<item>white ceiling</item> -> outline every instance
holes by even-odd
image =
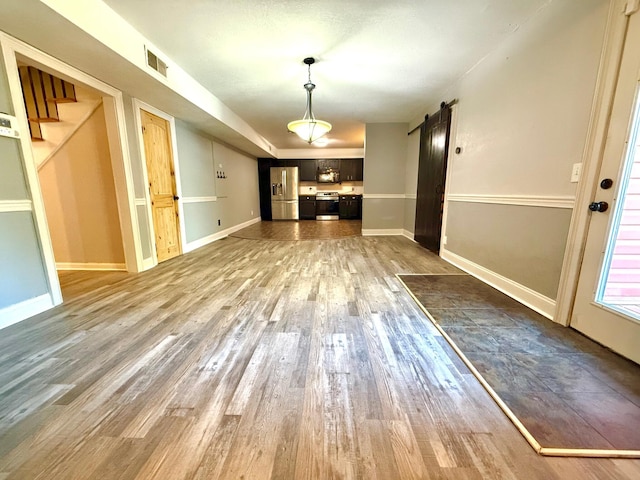
[[[104,0],[107,4],[274,145],[278,148],[306,148],[306,144],[294,135],[287,133],[286,124],[304,114],[306,69],[302,58],[312,56],[318,59],[311,72],[316,88],[314,95],[314,113],[316,117],[331,122],[334,128],[328,135],[329,147],[363,147],[364,124],[372,122],[408,122],[425,113],[429,106],[449,99],[439,98],[446,88],[552,0],[188,0]]]

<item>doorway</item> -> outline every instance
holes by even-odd
[[[596,200],[588,206],[592,212],[588,229],[584,253],[570,325],[581,332],[635,362],[640,364],[640,16],[636,13],[630,17],[606,142],[599,174]]]
[[[439,111],[431,116],[427,116],[421,127],[420,140],[419,163],[414,238],[419,244],[437,254],[440,248],[442,227],[446,173],[451,121],[451,107],[443,102]]]
[[[115,187],[121,242],[124,249],[124,261],[127,271],[134,272],[142,270],[142,253],[133,196],[133,184],[124,117],[125,109],[121,92],[106,84],[0,31],[0,44],[11,95],[12,106],[21,132],[29,132],[29,120],[25,111],[25,104],[21,86],[18,65],[21,62],[58,73],[65,80],[78,82],[90,87],[101,95],[107,132],[107,141],[112,163],[112,176]],[[20,144],[23,157],[23,165],[31,197],[28,209],[32,211],[34,221],[40,244],[48,286],[47,308],[57,305],[63,302],[50,233],[47,223],[43,197],[31,145],[31,137],[27,134],[20,137]]]
[[[80,82],[60,79],[58,72],[30,65],[27,60],[18,64],[26,110],[30,125],[31,152],[34,159],[45,208],[57,270],[126,270],[122,233],[117,207],[117,198],[108,139],[105,111],[101,93]]]

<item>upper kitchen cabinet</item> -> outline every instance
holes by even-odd
[[[300,159],[299,162],[299,180],[301,181],[316,182],[316,176],[317,164],[316,160],[306,159]]]
[[[300,160],[296,159],[271,159],[271,166],[276,167],[299,167]]]
[[[340,159],[317,159],[317,167],[321,172],[325,172],[330,170],[335,171],[339,171],[340,167]]]
[[[363,181],[363,158],[354,158],[352,159],[342,159],[340,162],[340,175],[341,181]]]

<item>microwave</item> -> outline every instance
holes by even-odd
[[[325,171],[318,170],[317,175],[317,183],[340,183],[340,178],[339,171],[334,170],[330,169]]]

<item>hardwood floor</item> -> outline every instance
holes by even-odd
[[[483,390],[394,276],[398,273],[453,273],[457,270],[404,237],[352,237],[333,240],[273,241],[226,238],[140,274],[64,274],[65,305],[0,331],[0,479],[314,479],[347,478],[378,479],[640,479],[640,461],[631,460],[546,458],[537,455]]]
[[[239,238],[271,240],[307,240],[332,239],[344,237],[361,236],[362,224],[361,220],[327,220],[323,221],[309,220],[300,220],[298,221],[264,221],[255,224],[231,234],[232,237]]]

